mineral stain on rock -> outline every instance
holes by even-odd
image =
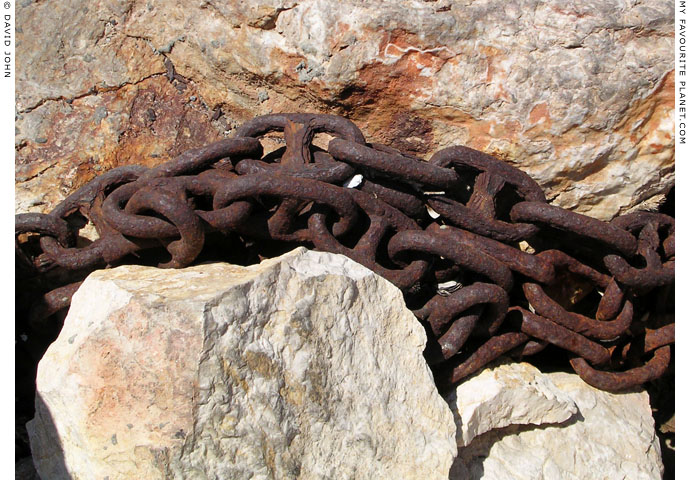
[[[419,156],[446,146],[463,144],[503,158],[531,174],[547,191],[547,197],[558,205],[605,220],[647,201],[658,202],[674,183],[672,86],[673,70],[673,5],[662,0],[646,0],[631,6],[600,1],[564,5],[557,1],[471,2],[465,5],[433,2],[364,3],[352,0],[320,3],[276,0],[260,6],[240,3],[188,6],[165,0],[153,8],[144,0],[83,6],[71,0],[54,5],[39,1],[18,9],[17,56],[17,186],[16,211],[47,211],[92,175],[96,164],[107,170],[117,165],[162,162],[179,152],[221,137],[228,129],[255,116],[273,112],[301,111],[346,114],[362,128],[367,137]],[[224,122],[209,122],[210,112],[220,105],[225,113]],[[597,162],[606,166],[593,170],[588,166]]]

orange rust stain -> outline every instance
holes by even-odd
[[[504,83],[505,75],[506,71],[499,63],[506,58],[506,57],[503,51],[494,47],[488,46],[482,46],[477,49],[483,57],[487,64],[485,84],[494,86],[495,92],[494,100],[501,100],[499,99],[510,101],[512,96],[505,90]]]
[[[502,51],[494,47],[488,46],[480,46],[478,49],[482,56],[484,56],[487,63],[486,83],[492,82],[494,76],[499,70],[496,66],[500,59],[504,56]],[[501,68],[500,71],[504,71]]]
[[[379,108],[384,105],[396,105],[400,108],[408,108],[421,89],[431,87],[431,78],[418,76],[419,71],[413,62],[409,61],[408,57],[391,65],[376,62],[365,66],[359,72],[358,83],[362,86],[361,90],[354,91],[352,95],[347,99],[350,107],[366,107],[367,105],[378,104]]]
[[[287,79],[288,83],[294,84],[298,78],[298,65],[303,62],[306,66],[307,61],[304,57],[294,54],[288,54],[277,48],[273,48],[269,54],[270,62],[282,65],[282,73]]]
[[[674,106],[675,91],[674,72],[672,71],[664,76],[652,93],[634,103],[626,113],[624,119],[614,127],[613,131],[629,138],[631,143],[638,146],[640,155],[656,154],[674,148],[670,133],[660,130],[660,123],[667,119]],[[560,156],[563,151],[585,142],[594,145],[604,142],[606,137],[611,132],[590,130],[585,134],[577,129],[572,129],[556,137],[544,131],[544,137],[550,141],[556,156]],[[534,139],[535,133],[540,132],[546,128],[546,123],[541,123],[529,130]],[[663,140],[668,140],[667,144],[663,144]]]
[[[535,125],[538,123],[544,123],[543,127],[548,128],[551,124],[551,120],[547,103],[539,103],[533,107],[529,114],[529,122],[531,125]]]
[[[55,173],[60,183],[52,187],[68,191],[73,191],[99,174],[118,166],[136,164],[151,166],[159,164],[188,149],[204,145],[222,137],[217,129],[211,125],[210,113],[199,104],[190,102],[189,97],[196,94],[191,83],[181,92],[163,76],[148,78],[136,86],[127,86],[117,90],[98,94],[97,101],[74,100],[70,111],[58,110],[50,118],[51,129],[47,133],[45,143],[27,142],[27,146],[16,153],[18,168],[23,177],[39,173],[48,165],[55,165]]]
[[[433,85],[432,77],[421,74],[427,68],[431,76],[438,71],[450,57],[446,50],[426,51],[417,46],[422,43],[417,36],[399,29],[383,36],[379,45],[379,58],[389,59],[396,56],[395,62],[388,64],[376,61],[362,67],[358,73],[358,83],[361,88],[353,88],[345,102],[348,108],[360,108],[375,104],[385,108],[393,107],[394,113],[409,107],[416,98]]]
[[[651,94],[644,98],[637,101],[623,121],[614,128],[622,134],[628,136],[635,145],[642,142],[644,138],[651,134],[658,134],[661,121],[668,118],[669,112],[675,108],[675,71],[672,70],[665,75]],[[669,146],[652,143],[648,145],[653,154]],[[670,132],[663,132],[664,140],[668,140],[672,145]]]
[[[474,149],[485,151],[492,140],[496,138],[493,132],[496,127],[496,122],[484,120],[477,120],[469,114],[453,108],[447,107],[435,107],[424,112],[430,118],[452,126],[461,131],[465,130],[467,139],[463,144]],[[523,128],[517,122],[507,127],[505,127],[516,133]]]
[[[511,141],[515,141],[522,129],[522,125],[519,121],[513,120],[509,120],[507,121],[494,124],[494,136],[499,138],[506,139]]]
[[[324,85],[317,78],[306,84],[299,84],[297,66],[306,59],[298,56],[290,56],[279,50],[271,51],[272,61],[282,64],[284,75],[278,78],[272,87],[276,92],[291,91],[293,96],[289,100],[290,106],[299,110],[322,111],[343,115],[354,121],[372,141],[387,143],[409,153],[421,153],[433,147],[433,114],[413,110],[413,104],[427,95],[433,85],[433,76],[452,57],[452,53],[444,50],[422,51],[428,47],[414,34],[398,29],[383,35],[379,45],[378,59],[358,69],[356,81],[341,88]],[[337,24],[344,34],[350,29],[349,25]],[[285,103],[272,105],[275,111],[277,107],[286,107]],[[299,94],[295,97],[295,85]]]

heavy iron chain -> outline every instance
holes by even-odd
[[[440,387],[450,387],[505,353],[519,360],[551,346],[567,353],[572,368],[590,385],[609,391],[623,391],[660,377],[670,364],[674,334],[673,314],[667,314],[674,284],[674,219],[664,214],[637,212],[604,222],[548,204],[540,186],[525,173],[485,153],[459,146],[438,150],[427,163],[383,145],[367,143],[359,128],[343,117],[317,114],[278,114],[258,117],[238,128],[235,136],[185,153],[158,167],[129,166],[116,168],[97,177],[68,197],[48,214],[28,213],[15,216],[17,280],[44,286],[40,298],[33,298],[27,321],[35,331],[49,327],[70,302],[82,279],[92,270],[130,262],[180,268],[204,259],[204,250],[220,252],[246,263],[297,245],[342,254],[378,273],[401,289],[410,308],[427,329],[429,340],[425,354]],[[282,130],[285,146],[264,156],[260,137]],[[87,245],[78,246],[79,230],[89,221],[100,237]],[[312,144],[318,132],[333,136],[326,151]],[[53,281],[48,292],[43,279],[52,274]]]

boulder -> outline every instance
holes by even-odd
[[[256,479],[393,478],[446,479],[456,451],[452,414],[438,392],[422,355],[426,340],[424,329],[406,308],[399,289],[347,257],[301,249],[247,268],[224,264],[206,264],[174,271],[138,266],[124,266],[92,273],[74,296],[64,327],[38,366],[36,416],[29,426],[34,461],[42,479],[206,479],[211,478]]]
[[[542,373],[534,367],[524,364],[504,364],[487,369],[463,383],[447,398],[456,418],[459,453],[451,471],[450,480],[549,480],[553,479],[572,480],[588,478],[661,480],[664,470],[648,394],[643,391],[615,394],[598,390],[586,384],[576,375],[568,373]],[[488,393],[471,393],[484,387]]]
[[[476,437],[488,431],[514,425],[528,425],[555,424],[565,422],[578,412],[577,407],[572,399],[558,388],[544,375],[537,369],[526,363],[506,363],[483,371],[468,381],[460,384],[446,397],[456,420],[458,447],[466,447]]]
[[[183,150],[232,133],[237,125],[260,114],[297,111],[344,114],[357,123],[370,141],[383,143],[426,159],[442,147],[463,144],[498,156],[532,175],[555,204],[605,220],[641,205],[653,209],[674,184],[674,7],[665,0],[572,2],[528,0],[497,1],[403,0],[399,2],[362,2],[358,0],[264,0],[260,2],[193,2],[130,0],[35,2],[29,0],[17,3],[17,188],[16,211],[47,211],[69,192],[101,171],[126,163],[160,164]]]

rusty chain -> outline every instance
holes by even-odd
[[[661,376],[671,361],[674,327],[668,299],[674,284],[674,218],[659,213],[637,212],[604,222],[548,204],[541,188],[527,174],[487,154],[464,147],[444,148],[425,162],[382,145],[369,144],[354,123],[340,116],[315,114],[278,114],[258,117],[238,128],[235,136],[188,152],[152,169],[139,166],[119,167],[99,176],[72,194],[48,214],[30,213],[16,215],[16,280],[41,291],[39,297],[32,296],[25,320],[31,329],[60,328],[58,312],[65,310],[82,279],[92,270],[127,263],[141,263],[176,268],[211,259],[250,263],[301,244],[344,255],[380,274],[402,290],[407,303],[430,333],[426,354],[439,386],[452,386],[504,353],[520,359],[549,348],[567,352],[571,366],[588,384],[609,391],[625,390]],[[286,145],[264,156],[260,138],[281,131]],[[89,222],[95,227],[99,238],[85,245],[78,232]],[[320,132],[333,136],[325,151],[312,143]]]

